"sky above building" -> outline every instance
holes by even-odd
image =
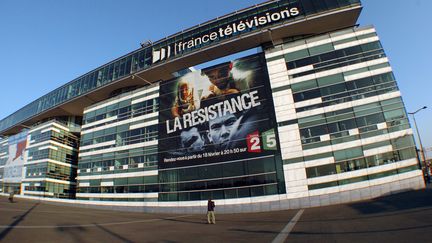
[[[239,1],[225,0],[211,1],[207,0],[159,1],[126,0],[122,1],[108,0],[77,0],[73,1],[59,0],[1,0],[0,5],[0,28],[1,32],[0,45],[0,118],[1,120],[32,101],[87,72],[140,47],[140,43],[147,40],[155,41],[203,22],[261,2],[257,0],[245,0]],[[429,11],[432,7],[432,0],[362,0],[364,8],[358,23],[362,26],[371,24],[375,26],[394,70],[408,113],[424,106],[430,107],[417,113],[416,117],[424,147],[432,147],[432,99],[430,75],[432,49],[430,42],[432,35],[429,25],[432,21]]]

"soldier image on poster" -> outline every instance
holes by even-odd
[[[199,102],[196,102],[195,99],[196,95],[194,94],[194,90],[193,83],[189,82],[185,79],[179,81],[176,91],[176,97],[175,102],[171,110],[174,117],[180,117],[185,114],[195,110],[200,107],[199,106]]]
[[[200,72],[208,78],[211,83],[209,90],[210,94],[206,97],[202,97],[202,101],[203,100],[222,95],[235,94],[240,93],[239,87],[236,87],[236,83],[233,77],[232,69],[233,69],[233,62],[228,62],[217,66],[217,68],[204,69]]]

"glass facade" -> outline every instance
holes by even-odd
[[[293,105],[291,115],[280,115],[278,124],[280,128],[291,128],[298,131],[298,138],[289,140],[297,145],[303,156],[298,157],[292,154],[283,155],[284,163],[289,167],[303,162],[306,174],[305,178],[308,190],[330,188],[368,181],[419,170],[412,132],[400,93],[389,63],[373,27],[347,29],[314,37],[288,42],[267,51],[268,63],[281,61],[286,65],[286,82],[272,82],[274,93],[284,93],[287,100],[291,100]]]
[[[160,171],[160,201],[176,201],[205,200],[209,198],[218,199],[226,199],[261,196],[279,194],[284,192],[284,187],[283,180],[278,180],[277,169],[281,174],[281,167],[277,168],[275,159],[275,158],[267,158],[251,159],[240,161],[233,161],[203,166],[198,166],[187,168],[181,168],[163,171]]]
[[[25,174],[23,180],[23,195],[61,198],[75,198],[76,188],[76,177],[78,160],[79,134],[72,133],[66,124],[55,120],[50,120],[31,129],[28,136],[29,143],[27,147],[27,160],[25,164]]]
[[[4,192],[8,192],[7,191],[4,187],[3,179],[4,171],[4,166],[5,166],[8,159],[8,139],[6,138],[0,138],[0,193]]]
[[[156,201],[158,197],[151,194],[159,190],[157,173],[158,163],[158,150],[157,146],[158,132],[158,113],[159,101],[158,97],[159,89],[157,85],[126,93],[88,108],[84,112],[78,170],[78,179],[79,187],[76,198],[84,200],[135,201]]]

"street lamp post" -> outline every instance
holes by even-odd
[[[408,113],[408,114],[412,115],[414,123],[416,130],[417,137],[419,141],[420,150],[421,152],[421,156],[423,159],[424,167],[426,171],[427,181],[429,184],[431,177],[429,167],[427,162],[426,159],[420,135],[416,121],[415,116],[416,113],[427,108],[427,106],[425,106],[419,109],[414,112]]]

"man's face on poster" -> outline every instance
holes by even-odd
[[[220,117],[218,117],[210,121],[209,122],[209,131],[208,136],[210,141],[214,144],[217,149],[224,149],[228,148],[230,141],[230,139],[233,134],[236,130],[236,124],[237,118],[235,115],[231,114],[227,114],[227,115]]]
[[[186,149],[187,152],[198,152],[203,150],[204,146],[204,141],[201,135],[196,127],[192,127],[191,129],[187,130],[181,132],[180,137],[181,142],[181,146]]]

